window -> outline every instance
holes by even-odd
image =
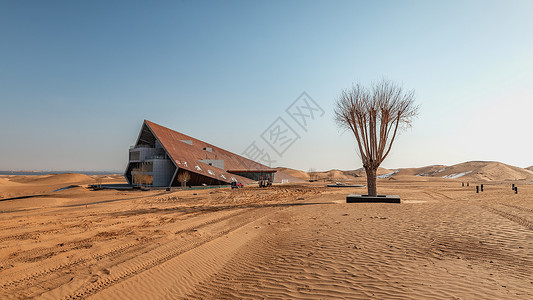
[[[130,162],[132,160],[140,160],[140,151],[131,151],[129,154],[129,158]]]

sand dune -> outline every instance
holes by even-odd
[[[447,178],[451,179],[470,180],[502,181],[507,180],[526,180],[533,179],[533,172],[522,168],[512,166],[498,162],[476,161],[472,161],[450,166],[444,166],[440,169],[432,172],[424,172],[415,174],[419,176],[426,176]]]
[[[309,181],[312,177],[316,180],[328,180],[332,181],[341,180],[353,180],[359,177],[366,177],[365,169],[349,170],[339,170],[335,169],[327,171],[322,171],[306,172],[298,170],[287,168],[281,167],[276,168],[280,171],[300,179],[304,181]],[[393,171],[383,168],[379,168],[377,174],[379,175],[383,175],[391,173]]]
[[[289,168],[281,167],[277,167],[279,168],[275,168],[279,171],[277,172],[282,172],[296,178],[298,178],[305,181],[308,181],[310,178],[309,174],[306,172]]]
[[[302,182],[305,181],[301,179],[293,176],[283,171],[279,170],[275,173],[274,178],[274,183],[295,183]]]
[[[430,165],[432,166],[428,166],[417,168],[406,168],[398,169],[398,175],[404,175],[423,176],[430,176],[437,173],[447,167],[448,166],[442,165]]]
[[[324,171],[306,172],[298,170],[287,168],[280,167],[276,168],[282,172],[283,172],[292,176],[300,179],[304,181],[309,181],[313,177],[312,179],[319,180],[346,180],[353,179],[356,177],[349,173],[352,172],[355,174],[355,171],[348,171],[334,170]]]
[[[380,193],[401,195],[403,204],[344,204],[347,189],[327,189],[321,182],[274,186],[266,189],[248,186],[237,190],[230,189],[170,191],[92,191],[80,188],[28,199],[0,201],[0,228],[0,299],[67,299],[80,298],[103,299],[251,299],[255,298],[318,299],[348,298],[407,299],[533,299],[531,279],[533,264],[533,205],[531,201],[533,185],[520,183],[520,194],[514,194],[507,183],[490,182],[482,193],[441,178],[406,175],[392,181],[384,180],[377,185]],[[355,181],[364,182],[365,178],[359,177]]]
[[[353,173],[351,175],[349,171],[345,171],[339,170],[333,169],[335,170],[331,170],[322,172],[315,172],[315,179],[322,180],[350,180],[356,178],[354,177],[358,177]]]
[[[0,177],[0,199],[49,193],[60,188],[75,184],[78,185],[96,184],[97,178],[101,178],[102,183],[125,183],[124,177],[115,175],[111,176],[104,176],[98,175],[90,176],[82,174],[72,173],[65,173],[61,174],[41,175],[16,176]]]
[[[75,173],[64,173],[60,174],[55,174],[40,176],[24,176],[18,181],[22,183],[41,184],[60,184],[77,183],[84,182],[89,183],[94,183],[95,179],[87,175]]]
[[[434,165],[417,168],[409,168],[393,169],[379,168],[377,174],[379,179],[397,178],[404,176],[415,176],[463,180],[478,181],[533,180],[533,170],[511,166],[500,162],[478,161],[471,161],[450,166],[440,165]],[[367,178],[364,169],[360,169],[349,171],[333,170],[322,172],[315,172],[316,179],[323,180],[331,179],[332,180],[354,180],[359,177]],[[303,180],[307,181],[311,178],[308,172],[285,168],[278,168],[281,170]]]
[[[397,170],[395,170],[379,167],[377,171],[377,175],[379,176],[389,174]],[[360,177],[366,177],[366,172],[364,168],[359,168],[359,169],[352,171],[346,171],[344,172],[349,172],[356,175]]]
[[[20,183],[14,182],[12,181],[7,178],[4,178],[0,177],[0,185],[5,185],[3,186],[12,185],[16,185]]]
[[[415,176],[463,180],[478,181],[494,181],[517,180],[529,180],[533,179],[533,173],[532,171],[498,162],[480,161],[471,161],[450,166],[440,165],[435,165],[417,168],[408,168],[396,169],[397,173],[393,176]]]

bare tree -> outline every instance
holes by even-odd
[[[134,171],[135,173],[133,176],[133,183],[138,185],[142,188],[143,184],[146,185],[152,185],[153,181],[153,176],[151,175],[147,175],[146,173],[152,170],[144,162],[140,167],[132,170],[132,174]]]
[[[182,188],[185,188],[186,186],[187,181],[189,181],[191,177],[190,178],[190,174],[186,171],[184,171],[179,174],[177,178],[178,182],[181,182],[182,186]]]
[[[337,99],[334,112],[335,120],[340,128],[352,130],[358,145],[359,152],[367,177],[368,195],[377,196],[377,169],[390,152],[391,148],[399,129],[410,127],[414,118],[418,113],[418,107],[414,103],[414,91],[404,91],[400,85],[384,79],[367,88],[357,84],[350,89],[343,90]]]

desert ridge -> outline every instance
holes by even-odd
[[[518,180],[529,181],[533,180],[533,167],[523,168],[508,165],[500,162],[480,161],[471,161],[450,166],[442,165],[434,165],[416,168],[407,168],[393,169],[379,168],[377,174],[379,179],[396,178],[399,176],[413,176],[463,180],[464,181],[509,181]],[[332,180],[353,180],[359,177],[366,177],[365,170],[361,168],[356,170],[332,170],[320,172],[313,172],[316,179],[321,180],[331,179]],[[303,180],[311,180],[310,173],[286,168],[277,168],[280,170]]]
[[[95,181],[95,177],[77,173],[59,173],[61,174],[39,175],[32,175],[16,177],[13,177],[9,180],[13,182],[34,184],[48,185],[63,184],[78,183]]]
[[[27,196],[41,194],[46,194],[65,187],[74,186],[88,187],[89,185],[102,184],[128,184],[122,174],[100,175],[89,175],[74,173],[59,173],[61,174],[37,175],[0,175],[0,199]],[[284,172],[277,172],[274,183],[296,183],[303,181]]]
[[[339,170],[335,169],[327,171],[312,171],[308,172],[282,167],[277,167],[278,171],[285,173],[305,181],[313,180],[353,180],[358,177],[366,176],[364,169],[350,170]],[[383,175],[391,173],[393,171],[383,168],[379,168],[377,172],[378,175]]]
[[[112,175],[91,175],[91,176],[75,173],[63,173],[59,174],[39,175],[0,175],[0,199],[33,195],[40,194],[46,194],[70,185],[75,185],[86,186],[99,183],[125,183],[124,177],[118,174]]]
[[[480,182],[487,181],[495,181],[499,182],[508,181],[533,181],[533,171],[528,168],[521,168],[498,162],[472,161],[449,166],[441,165],[435,165],[417,168],[386,169],[380,167],[377,172],[378,180],[388,180],[402,178],[418,177],[422,181],[427,178]],[[73,173],[64,173],[62,174],[17,176],[9,175],[0,175],[0,199],[48,193],[72,185],[86,186],[98,183],[109,184],[125,184],[126,182],[123,176],[119,174],[111,175],[88,175]],[[276,183],[296,183],[314,180],[329,181],[333,182],[340,181],[346,182],[351,181],[364,182],[361,178],[366,178],[366,174],[363,168],[355,170],[336,170],[307,172],[290,168],[278,167],[274,178]]]
[[[419,172],[422,170],[415,170],[416,176],[426,176],[448,178],[452,179],[471,180],[493,181],[524,180],[533,180],[533,171],[523,168],[508,165],[503,163],[497,162],[472,161],[449,166],[442,166],[442,168],[428,172]]]

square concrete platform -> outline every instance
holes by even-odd
[[[383,195],[371,196],[365,195],[351,194],[346,197],[346,202],[349,203],[401,203],[400,197],[397,195]]]

